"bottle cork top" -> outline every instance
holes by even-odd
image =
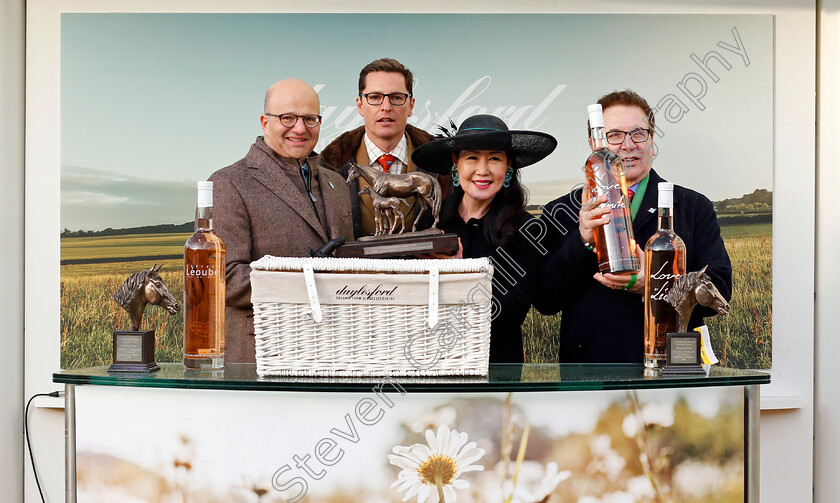
[[[658,185],[658,207],[663,208],[673,208],[673,194],[674,184],[670,182],[659,182]]]
[[[599,127],[601,128],[605,127],[603,117],[602,106],[599,104],[592,104],[587,106],[587,110],[589,118],[590,126],[591,128],[595,128]]]
[[[213,207],[213,181],[197,181],[198,197],[198,207]]]

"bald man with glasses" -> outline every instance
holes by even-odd
[[[254,363],[255,347],[249,263],[266,255],[300,257],[320,248],[329,240],[343,235],[350,242],[353,238],[350,194],[343,178],[333,171],[322,167],[319,156],[313,152],[319,137],[321,120],[319,97],[310,85],[298,79],[286,79],[275,83],[266,92],[263,113],[260,120],[264,135],[257,138],[244,158],[214,173],[209,180],[214,182],[214,228],[226,243],[226,363]]]
[[[360,72],[356,102],[358,113],[364,118],[364,125],[340,135],[323,150],[322,159],[326,165],[346,177],[350,163],[375,167],[382,171],[397,174],[421,171],[410,159],[415,148],[433,139],[432,135],[407,123],[408,118],[412,115],[415,102],[413,95],[413,74],[398,61],[388,58],[382,58],[369,63]],[[367,185],[364,180],[358,179],[350,185],[355,238],[373,234],[376,229],[371,195],[357,193]],[[406,229],[412,226],[416,212],[414,196],[407,199],[409,206],[402,206]],[[438,179],[445,197],[450,178],[427,172]],[[429,228],[434,220],[427,211],[417,229]]]

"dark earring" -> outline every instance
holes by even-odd
[[[504,188],[508,188],[510,185],[511,180],[514,174],[512,166],[510,166],[506,172],[504,180],[503,185]]]
[[[453,165],[451,169],[452,181],[453,185],[457,187],[460,186],[460,182],[458,172],[456,167],[453,163]]]

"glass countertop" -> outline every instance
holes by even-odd
[[[385,384],[398,384],[407,391],[443,393],[530,391],[611,390],[753,385],[768,384],[771,376],[766,373],[712,366],[707,376],[645,376],[642,364],[491,364],[488,376],[380,377],[314,377],[282,376],[258,377],[255,364],[229,364],[222,370],[213,371],[186,369],[182,363],[160,363],[161,370],[146,374],[109,373],[106,366],[61,371],[53,374],[53,382],[64,384],[189,389],[313,392],[369,392],[372,388]]]

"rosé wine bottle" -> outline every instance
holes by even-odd
[[[665,298],[677,278],[685,274],[686,266],[686,248],[681,238],[674,233],[673,210],[673,183],[661,182],[658,185],[658,229],[648,241],[645,247],[646,280],[644,298],[644,362],[646,368],[661,368],[665,365],[667,332],[678,332],[677,312]]]
[[[600,206],[611,208],[610,221],[606,224],[595,228],[595,247],[600,273],[640,272],[640,263],[636,252],[636,246],[622,159],[607,148],[605,129],[601,105],[594,104],[587,107],[594,150],[586,162],[585,169],[587,185],[586,189],[593,200],[599,196],[607,196],[607,201]]]
[[[217,369],[224,368],[225,341],[225,246],[223,241],[213,230],[212,218],[213,196],[213,181],[198,181],[198,203],[196,213],[195,233],[185,243],[184,266],[184,364],[187,368],[204,369]]]

